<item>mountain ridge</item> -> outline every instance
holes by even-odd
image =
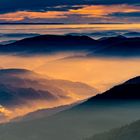
[[[128,123],[130,123],[139,119],[140,115],[139,106],[140,108],[140,98],[138,101],[134,100],[124,99],[126,100],[121,100],[117,98],[115,102],[115,100],[108,100],[106,97],[103,101],[100,97],[100,99],[96,99],[96,95],[93,101],[93,98],[92,98],[80,104],[69,109],[56,114],[50,117],[45,117],[38,119],[32,120],[25,122],[15,122],[9,123],[2,125],[0,125],[0,138],[4,140],[19,140],[19,138],[22,140],[36,140],[40,139],[41,140],[48,139],[55,140],[59,139],[64,140],[72,140],[70,139],[76,140],[80,140],[94,135],[95,134],[104,132],[104,131],[119,127]],[[125,82],[120,86],[124,85],[124,86],[128,85],[129,86],[131,84],[124,84]],[[139,92],[140,90],[140,86],[138,86],[137,92]]]
[[[1,69],[0,72],[0,103],[3,108],[4,112],[3,111],[0,115],[6,115],[5,108],[9,113],[6,118],[9,117],[17,117],[16,114],[20,116],[25,115],[24,113],[28,113],[39,109],[55,107],[57,106],[69,104],[85,99],[91,96],[94,96],[98,91],[94,88],[83,83],[74,82],[66,80],[55,79],[49,78],[46,76],[41,75],[32,71],[24,69],[19,69],[15,68],[17,69]],[[22,112],[21,110],[26,110]],[[1,118],[0,121],[1,123]]]
[[[19,55],[26,55],[45,54],[61,52],[65,52],[76,51],[74,52],[84,51],[88,53],[87,57],[88,56],[96,57],[99,56],[104,56],[102,57],[109,56],[124,56],[122,57],[129,56],[139,56],[140,54],[140,37],[137,37],[127,38],[121,35],[113,37],[109,37],[100,39],[99,40],[95,40],[87,36],[81,36],[63,35],[39,35],[41,36],[37,36],[20,40],[10,44],[4,45],[0,45],[0,53],[4,53],[5,54],[9,53],[11,54],[13,53]]]

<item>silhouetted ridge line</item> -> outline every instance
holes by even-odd
[[[27,38],[10,44],[4,45],[0,45],[0,53],[4,54],[7,53],[21,55],[26,55],[43,54],[47,54],[59,52],[74,51],[84,51],[88,53],[87,57],[98,57],[96,56],[102,57],[119,56],[123,57],[134,56],[140,56],[140,39],[139,37],[127,38],[121,35],[114,37],[103,38],[98,40],[95,40],[87,36],[81,36],[63,35],[42,35],[29,38]]]
[[[135,99],[136,100],[140,100],[140,76],[133,78],[127,81],[122,84],[116,86],[101,94],[96,95],[96,96],[88,100],[87,102],[90,101],[98,99],[99,100],[112,100],[112,99],[116,100],[120,99],[121,100],[131,100]]]

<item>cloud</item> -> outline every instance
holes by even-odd
[[[54,11],[54,9],[58,11],[64,11],[68,10],[72,8],[77,8],[74,6],[79,5],[94,5],[98,4],[103,5],[122,4],[138,4],[140,3],[139,0],[68,0],[70,1],[62,0],[44,0],[40,0],[42,1],[36,0],[1,0],[0,3],[0,13],[6,13],[20,11],[34,11],[38,12],[47,11]]]
[[[119,12],[115,13],[114,13],[109,16],[122,17],[140,17],[140,12],[130,12],[126,13]]]
[[[121,11],[123,13],[133,12],[137,12],[139,11],[140,13],[140,6],[136,6],[123,4],[124,5],[113,5],[107,6],[103,5],[99,5],[85,6],[82,8],[74,10],[69,10],[73,13],[76,13],[77,15],[77,13],[82,15],[86,15],[90,17],[96,17],[107,16],[112,13],[120,12]]]
[[[116,22],[118,18],[118,22],[119,21],[119,17],[123,14],[124,16],[129,14],[130,16],[130,13],[132,18],[133,17],[135,17],[135,14],[131,14],[131,13],[139,13],[140,11],[140,6],[138,5],[129,5],[125,4],[117,5],[113,4],[115,5],[90,5],[72,6],[72,9],[66,10],[70,6],[58,6],[54,7],[57,9],[53,9],[56,11],[37,11],[39,12],[33,11],[19,11],[10,13],[2,14],[1,13],[0,20],[1,21],[10,21],[17,22],[15,21],[24,22],[60,22],[70,22],[68,23],[75,22],[93,22],[97,21],[102,22],[110,21],[111,22],[115,21]],[[61,9],[60,11],[59,11],[56,10],[60,8]],[[63,8],[65,9],[62,11],[61,11]],[[130,17],[130,22],[131,20],[131,18]],[[120,19],[123,21],[125,20]],[[50,7],[49,7],[50,9],[52,8]],[[113,18],[116,17],[116,19]],[[138,14],[137,15],[138,17]]]
[[[60,18],[64,17],[64,12],[55,11],[41,12],[31,12],[23,11],[19,11],[17,12],[5,14],[3,14],[0,16],[0,20],[11,21],[19,21],[24,19],[27,18],[33,19],[38,18],[45,18],[43,19],[48,18]]]

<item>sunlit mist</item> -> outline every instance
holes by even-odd
[[[52,77],[58,79],[62,79],[76,81],[84,82],[99,89],[101,91],[103,91],[111,87],[116,84],[135,76],[140,75],[140,62],[139,64],[140,59],[138,58],[123,59],[119,58],[110,59],[108,58],[69,58],[74,54],[55,54],[57,55],[43,56],[24,57],[12,56],[1,56],[0,59],[6,61],[1,61],[1,63],[0,67],[3,68],[23,68],[27,69],[32,70],[41,74]],[[70,57],[67,59],[66,57]]]

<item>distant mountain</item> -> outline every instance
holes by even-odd
[[[18,40],[10,40],[6,41],[2,41],[1,40],[0,45],[5,45],[13,43],[17,41]]]
[[[83,36],[65,35],[42,35],[34,37],[23,39],[24,40],[17,41],[13,43],[5,45],[0,45],[0,53],[2,54],[13,53],[19,55],[26,55],[43,54],[47,54],[59,52],[66,52],[73,51],[75,52],[84,51],[89,54],[86,56],[97,57],[95,56],[106,57],[115,56],[119,57],[136,56],[140,56],[140,39],[139,37],[131,38],[127,38],[121,35],[113,37],[105,37],[98,40],[95,40],[87,36]]]
[[[21,40],[25,38],[29,38],[37,36],[40,36],[40,34],[34,33],[0,33],[0,44],[5,45],[13,43],[19,40]]]
[[[13,122],[13,121],[17,122],[18,121],[23,121],[21,122],[26,121],[30,121],[31,120],[40,119],[45,117],[49,117],[56,114],[61,112],[65,110],[67,110],[81,103],[82,102],[84,101],[79,101],[81,102],[77,102],[72,104],[60,106],[52,108],[45,109],[41,109],[33,112],[31,112],[23,116],[18,117],[13,119],[14,120],[10,120]]]
[[[127,37],[140,37],[140,32],[128,32],[126,33],[122,34]]]
[[[0,37],[4,37],[15,38],[23,38],[32,37],[39,36],[41,34],[33,33],[6,33],[4,34],[0,34]]]
[[[96,96],[88,100],[81,104],[67,110],[61,112],[49,117],[41,117],[43,118],[33,120],[8,123],[0,126],[0,139],[5,140],[39,140],[49,139],[54,140],[60,139],[63,140],[79,140],[87,138],[99,133],[115,128],[120,127],[127,124],[137,120],[140,118],[140,101],[139,97],[136,101],[137,94],[140,93],[140,83],[135,81],[139,81],[140,77],[137,77],[117,86],[102,94]],[[130,92],[126,89],[128,85],[128,89],[131,89],[131,94],[132,100],[130,97]],[[125,98],[127,97],[127,92],[129,98]]]
[[[31,37],[33,38],[28,38],[18,41],[15,42],[4,46],[0,48],[0,52],[3,53],[23,53],[24,51],[25,55],[32,54],[34,54],[39,53],[37,54],[46,53],[46,54],[49,53],[68,51],[86,50],[87,50],[91,47],[95,47],[96,43],[96,41],[92,39],[91,38],[86,36],[82,36],[60,35],[39,35],[41,36]]]
[[[0,72],[0,102],[1,108],[0,108],[2,116],[5,115],[5,119],[0,119],[0,123],[2,120],[2,122],[8,119],[11,119],[18,116],[23,115],[27,113],[35,111],[39,109],[56,107],[57,106],[69,104],[88,98],[95,95],[98,91],[94,88],[83,83],[77,82],[73,82],[65,80],[62,80],[52,79],[46,76],[46,77],[25,69],[1,69]],[[8,114],[8,116],[6,112],[10,112]],[[20,111],[23,110],[25,111]]]
[[[127,38],[121,35],[120,36],[114,37],[105,38],[99,39],[99,46],[103,46],[101,47],[100,47],[94,51],[88,54],[90,55],[87,56],[91,56],[108,57],[135,57],[140,56],[140,39],[139,37],[131,38]]]
[[[109,43],[116,43],[114,41],[118,40],[117,41],[123,40],[122,41],[125,39],[128,39],[126,37],[122,35],[117,35],[119,36],[111,37],[103,37],[99,39],[99,41],[103,41],[102,42],[107,44],[107,43],[111,42]]]
[[[119,35],[119,33],[112,31],[103,31],[101,32],[87,32],[83,33],[85,32],[81,33],[70,33],[67,35],[79,36],[83,36],[83,35],[92,37],[96,39],[98,39],[104,37],[108,37],[115,36]]]
[[[85,139],[88,140],[140,140],[140,121],[135,121],[137,122],[132,123],[129,125],[127,125],[123,127],[111,130],[111,131],[99,134],[96,135],[90,138]]]

